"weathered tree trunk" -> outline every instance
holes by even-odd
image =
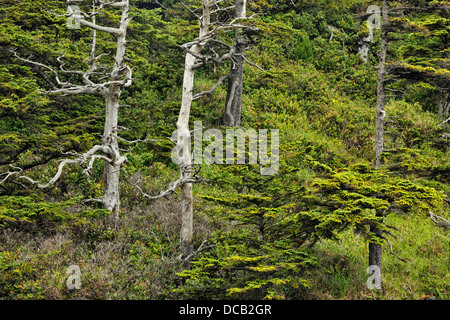
[[[444,90],[440,90],[439,102],[438,109],[438,115],[441,116],[442,116],[449,113],[450,111],[449,109],[450,105],[450,101],[449,96],[450,96],[448,92]]]
[[[383,0],[381,34],[381,46],[379,59],[378,80],[377,96],[376,115],[376,126],[375,149],[376,156],[375,163],[376,169],[382,165],[381,157],[384,147],[384,123],[385,113],[384,108],[386,95],[385,94],[385,68],[388,40],[388,11],[387,0]],[[379,267],[380,273],[380,277],[382,273],[382,245],[375,243],[369,243],[369,266],[375,265]],[[369,230],[380,238],[382,231],[375,226],[371,226]],[[382,213],[377,212],[378,218]]]
[[[121,93],[121,86],[118,84],[111,84],[108,89],[105,95],[105,121],[103,139],[103,144],[109,147],[113,153],[110,157],[113,161],[111,163],[104,161],[104,189],[103,204],[104,208],[114,213],[112,221],[115,227],[118,229],[120,205],[120,194],[119,187],[121,166],[123,161],[120,154],[117,136],[118,132],[118,119],[119,101]],[[129,21],[128,14],[129,7],[128,0],[122,8],[122,13],[120,27],[120,32],[117,36],[117,45],[114,68],[111,74],[111,82],[120,81],[125,73],[129,72],[128,67],[124,66],[124,61],[126,49],[126,33]]]
[[[231,69],[229,74],[227,94],[225,106],[225,112],[223,118],[223,126],[236,127],[241,126],[242,95],[243,89],[244,65],[245,61],[243,55],[245,54],[246,42],[241,36],[241,32],[240,28],[236,28],[235,33],[235,39],[234,44],[235,48],[235,52],[231,60]],[[235,18],[245,18],[246,14],[246,0],[236,0]]]
[[[369,266],[374,265],[378,266],[380,268],[380,272],[382,269],[382,248],[381,244],[369,243]],[[370,231],[374,233],[377,236],[381,236],[381,230],[375,226],[370,226]]]
[[[381,38],[381,46],[379,59],[378,78],[377,96],[376,115],[376,126],[375,149],[375,166],[380,167],[382,163],[381,158],[382,153],[384,148],[384,123],[385,113],[384,108],[386,95],[385,94],[385,68],[387,51],[388,39],[388,33],[387,29],[388,19],[388,9],[386,0],[383,1],[382,15]]]
[[[110,157],[114,161],[111,163],[104,161],[104,179],[103,183],[104,187],[103,204],[104,208],[114,213],[112,221],[116,228],[118,227],[120,204],[120,197],[119,186],[121,165],[116,163],[117,159],[113,153]],[[118,154],[118,142],[116,137],[118,121],[118,97],[120,94],[120,88],[110,88],[109,92],[105,98],[105,121],[103,139],[103,145],[108,146]],[[119,93],[114,91],[119,90]]]
[[[238,54],[231,62],[232,66],[229,75],[227,94],[225,107],[225,111],[223,119],[223,125],[229,127],[239,127],[241,124],[242,96],[243,86],[243,78],[244,60],[242,56]],[[236,47],[236,53],[245,53],[241,45],[237,44]]]
[[[179,161],[180,172],[181,178],[189,178],[191,172],[190,170],[192,162],[190,151],[190,144],[191,140],[189,128],[189,123],[190,111],[192,100],[192,93],[194,86],[194,71],[192,67],[195,62],[195,57],[187,52],[185,63],[185,71],[183,85],[183,90],[182,103],[177,126],[178,139],[177,140],[177,146]],[[182,207],[181,218],[182,220],[180,242],[180,249],[182,258],[187,258],[193,251],[193,205],[192,184],[188,183],[181,186],[181,195]],[[192,49],[196,51],[199,51],[197,47]]]
[[[205,44],[200,42],[193,45],[190,49],[191,53],[187,52],[185,60],[185,68],[183,84],[182,102],[177,125],[177,147],[179,159],[180,174],[182,179],[189,179],[192,174],[192,162],[190,150],[190,145],[191,139],[189,127],[189,123],[190,111],[193,99],[193,95],[196,57],[202,50]],[[184,183],[181,188],[181,195],[182,207],[181,218],[182,222],[180,240],[181,259],[187,259],[193,254],[193,204],[192,183]],[[203,0],[203,15],[200,21],[200,28],[199,37],[205,36],[209,30],[211,11],[211,2],[208,0]]]

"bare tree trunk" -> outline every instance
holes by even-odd
[[[121,93],[121,86],[118,84],[111,84],[105,96],[105,124],[103,138],[103,144],[109,146],[113,153],[112,159],[112,163],[104,162],[104,193],[103,202],[104,208],[114,213],[112,222],[118,229],[120,205],[120,194],[119,187],[121,166],[122,164],[117,137],[118,131],[118,119],[119,101]],[[129,21],[128,12],[129,9],[128,0],[122,8],[122,13],[120,25],[120,32],[117,37],[117,47],[115,59],[115,65],[111,75],[111,81],[119,81],[126,72],[131,79],[131,72],[129,68],[124,65],[124,61],[126,49],[126,33]]]
[[[448,92],[447,92],[444,90],[440,90],[439,102],[438,109],[438,115],[441,116],[442,116],[450,112],[449,108],[450,106],[450,101]]]
[[[381,244],[369,243],[369,265],[375,265],[379,267],[381,272],[382,268],[382,248]],[[381,230],[375,226],[370,226],[370,231],[374,233],[377,236],[381,236]]]
[[[232,61],[232,65],[229,76],[225,111],[223,119],[223,125],[229,127],[239,127],[241,124],[242,96],[243,86],[243,77],[244,61],[243,57],[239,55],[235,57]],[[241,45],[237,45],[236,53],[243,53]]]
[[[192,162],[190,150],[190,145],[191,139],[189,127],[190,110],[192,105],[193,97],[196,56],[200,54],[205,44],[201,42],[193,45],[190,50],[186,55],[185,62],[185,68],[183,84],[182,102],[177,125],[178,140],[177,141],[177,147],[179,159],[180,174],[182,179],[189,179],[192,174]],[[181,259],[185,259],[193,255],[193,204],[192,183],[184,183],[181,188],[182,213],[181,211],[182,222],[180,240]],[[200,27],[199,38],[204,37],[209,31],[212,1],[208,0],[202,0],[203,4],[203,15],[200,21]]]
[[[236,28],[235,33],[235,40],[234,44],[235,48],[235,52],[231,60],[231,69],[229,74],[227,94],[225,106],[225,112],[223,118],[223,126],[237,127],[241,125],[242,96],[243,88],[244,64],[245,61],[243,56],[245,53],[246,43],[242,37],[240,28]],[[235,17],[237,19],[246,17],[246,0],[236,0]]]
[[[379,59],[378,80],[377,96],[376,115],[376,126],[375,149],[376,156],[375,163],[375,167],[378,168],[382,165],[381,157],[384,147],[384,123],[385,113],[384,108],[386,95],[385,94],[385,68],[388,40],[388,11],[387,0],[383,0],[381,34],[381,46]],[[379,267],[380,273],[380,277],[382,273],[382,245],[375,243],[369,243],[369,266],[375,265]],[[374,233],[377,237],[381,237],[382,231],[375,226],[371,226],[370,231]],[[376,216],[379,217],[383,214],[377,212]]]
[[[379,59],[378,78],[377,96],[376,115],[376,126],[375,149],[375,166],[380,167],[382,163],[381,158],[382,153],[384,148],[384,123],[385,113],[384,108],[386,95],[385,94],[385,68],[387,51],[388,39],[388,33],[387,29],[388,19],[388,13],[387,0],[383,1],[382,15],[381,38],[381,46]]]
[[[120,204],[120,194],[119,190],[120,172],[121,166],[117,164],[115,157],[112,156],[113,163],[105,161],[104,164],[104,177],[103,181],[104,187],[103,204],[104,208],[114,213],[112,221],[116,228],[118,227]],[[118,151],[118,142],[116,137],[118,121],[118,98],[121,93],[114,92],[121,89],[119,88],[111,88],[109,93],[105,96],[105,121],[103,139],[103,145],[109,146],[114,151]]]

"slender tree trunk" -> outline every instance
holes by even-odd
[[[385,113],[384,109],[385,101],[385,68],[388,40],[388,11],[387,0],[383,0],[381,34],[381,47],[379,59],[378,80],[377,96],[376,115],[376,126],[375,149],[376,156],[375,163],[376,169],[382,165],[381,157],[384,147],[384,123]],[[382,273],[382,245],[374,243],[369,243],[369,266],[375,265],[379,267],[380,277]],[[371,226],[369,230],[379,237],[382,235],[382,231],[375,226]],[[380,217],[383,213],[377,212],[376,216]]]
[[[119,186],[121,165],[116,163],[117,160],[113,153],[111,156],[113,163],[104,162],[104,191],[103,200],[104,208],[114,213],[112,221],[116,228],[118,227],[120,204],[120,197]],[[118,97],[120,94],[120,88],[111,88],[110,91],[105,98],[105,124],[103,138],[103,144],[118,152],[118,143],[116,135],[117,134],[118,116]],[[119,90],[119,93],[113,92]]]
[[[225,112],[223,118],[223,126],[237,127],[241,125],[242,95],[243,90],[244,62],[243,56],[245,53],[246,43],[241,36],[241,30],[236,27],[235,34],[235,40],[234,44],[235,48],[235,52],[231,60],[231,69],[229,74],[227,94],[225,106]],[[246,0],[236,0],[235,18],[244,18],[246,15]]]
[[[108,89],[105,95],[105,121],[103,139],[103,144],[109,147],[113,153],[109,156],[113,160],[111,164],[105,161],[104,166],[104,193],[103,200],[104,208],[114,213],[112,221],[115,227],[118,228],[119,221],[120,201],[120,194],[119,187],[121,167],[122,163],[119,149],[117,136],[118,132],[118,119],[119,101],[121,93],[121,86],[118,84],[111,84]],[[126,31],[129,23],[128,14],[129,7],[128,3],[122,7],[122,13],[120,26],[121,32],[117,37],[117,45],[114,68],[111,74],[111,81],[120,81],[123,77],[128,68],[124,66],[124,61],[126,49]]]
[[[244,60],[241,55],[237,55],[232,59],[231,63],[232,65],[229,76],[225,111],[223,119],[223,125],[229,127],[239,127],[241,124],[242,96],[243,86],[243,78]],[[244,53],[243,49],[238,43],[236,46],[236,53]]]
[[[385,113],[384,108],[386,95],[385,94],[385,69],[387,50],[388,40],[387,36],[388,36],[387,26],[388,22],[388,12],[387,1],[385,0],[383,2],[382,16],[381,37],[381,46],[379,59],[378,78],[377,96],[376,115],[376,126],[375,149],[375,166],[380,167],[382,163],[381,158],[384,146],[384,123]]]
[[[450,102],[449,95],[445,90],[440,90],[439,102],[438,109],[438,115],[441,116],[445,115],[445,114],[449,113],[450,109],[449,111]]]
[[[382,248],[381,244],[369,243],[369,265],[375,265],[379,267],[381,272],[382,268]],[[374,233],[377,236],[381,236],[381,230],[374,226],[370,226],[370,231]]]
[[[190,151],[190,144],[191,140],[189,128],[189,123],[190,111],[192,100],[192,92],[194,88],[194,71],[192,68],[195,62],[195,57],[187,52],[185,64],[185,71],[183,85],[183,91],[182,104],[177,125],[178,139],[177,143],[179,159],[180,174],[182,178],[188,178],[191,174],[190,168],[192,164],[192,161]],[[182,258],[188,257],[193,251],[193,203],[192,184],[188,183],[181,186],[181,199],[182,203],[181,222],[180,249]],[[196,51],[200,51],[196,48],[192,48]]]
[[[177,131],[178,135],[177,146],[179,161],[180,172],[181,178],[189,178],[192,174],[192,162],[190,150],[190,145],[191,139],[189,125],[190,111],[193,99],[194,80],[195,72],[194,66],[196,61],[195,55],[200,53],[205,45],[201,43],[196,43],[189,50],[194,54],[188,53],[186,54],[181,107],[177,124]],[[181,195],[182,207],[181,218],[182,222],[180,240],[181,259],[186,259],[192,255],[193,251],[193,204],[192,183],[185,183],[181,188]],[[201,37],[207,34],[209,30],[211,10],[211,2],[208,0],[203,0],[203,15],[200,21],[200,29],[199,36]]]

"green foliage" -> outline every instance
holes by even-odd
[[[402,89],[406,87],[406,98],[411,101],[420,101],[425,110],[436,112],[440,94],[448,88],[450,77],[450,72],[448,66],[448,50],[449,32],[450,28],[449,23],[448,14],[442,6],[426,12],[420,11],[404,17],[394,19],[396,25],[406,26],[407,33],[400,36],[401,41],[394,46],[393,55],[388,65],[391,72],[405,80],[399,83]],[[438,4],[434,2],[422,5],[426,5],[432,6]]]
[[[280,168],[277,176],[261,177],[258,165],[203,166],[200,174],[207,184],[195,184],[195,245],[197,249],[204,238],[208,240],[184,271],[178,260],[179,210],[178,193],[169,201],[145,202],[133,185],[137,180],[147,193],[157,194],[180,174],[169,157],[174,145],[170,140],[179,113],[184,53],[177,45],[194,39],[199,23],[177,1],[164,0],[165,9],[148,10],[148,2],[132,1],[127,55],[136,82],[122,93],[120,125],[131,129],[120,133],[127,140],[151,138],[155,141],[133,145],[121,142],[128,158],[120,191],[122,196],[121,229],[117,231],[103,227],[107,211],[81,203],[80,199],[101,197],[103,163],[95,161],[90,182],[79,168],[67,168],[53,190],[26,189],[18,183],[8,182],[0,186],[0,299],[65,299],[78,296],[94,299],[168,299],[179,298],[224,299],[383,298],[366,291],[367,241],[378,241],[369,231],[369,224],[385,229],[393,220],[399,236],[393,243],[396,252],[413,260],[405,267],[387,255],[384,275],[390,298],[416,298],[425,293],[448,299],[448,275],[442,270],[448,242],[443,230],[435,243],[436,228],[424,219],[430,210],[446,217],[443,199],[450,193],[448,143],[434,144],[448,130],[430,111],[435,109],[437,88],[446,78],[448,20],[442,13],[409,15],[395,22],[409,27],[390,48],[393,59],[390,68],[413,73],[416,78],[392,86],[407,93],[404,99],[391,99],[386,105],[387,119],[383,170],[372,169],[376,82],[376,70],[379,35],[376,31],[367,64],[358,57],[358,39],[369,31],[353,17],[364,12],[371,1],[307,1],[269,0],[248,2],[249,14],[260,13],[253,22],[262,31],[252,36],[254,46],[246,56],[267,71],[245,65],[243,108],[243,128],[280,129]],[[98,142],[102,131],[103,100],[93,97],[50,97],[41,92],[50,89],[51,73],[20,62],[9,50],[14,47],[19,55],[59,68],[57,57],[64,52],[67,67],[85,69],[91,41],[90,29],[68,30],[64,19],[48,12],[65,13],[65,6],[59,1],[0,1],[0,172],[8,171],[10,163],[22,167],[29,176],[44,182],[54,175],[62,151],[85,151]],[[226,96],[225,86],[193,103],[190,121],[201,120],[206,128],[219,127]],[[197,91],[210,89],[229,69],[229,64],[196,72]],[[74,263],[82,269],[82,290],[70,293],[65,286],[65,268]],[[98,52],[104,54],[114,49],[110,36],[98,32]],[[108,25],[116,24],[117,11],[106,9],[99,18]],[[231,44],[233,33],[220,33],[221,40]],[[103,64],[113,63],[111,58],[104,57]],[[404,293],[408,285],[415,293]]]
[[[245,166],[231,166],[225,170],[226,174],[217,178],[216,182],[240,191],[227,198],[218,198],[206,195],[199,195],[200,197],[225,206],[226,214],[222,213],[224,219],[235,227],[228,234],[222,230],[217,232],[213,241],[215,248],[202,255],[194,261],[192,269],[183,271],[179,275],[188,279],[183,287],[177,291],[189,296],[202,297],[206,294],[219,298],[233,297],[267,299],[285,299],[287,291],[309,285],[302,277],[303,272],[314,263],[314,259],[301,244],[308,240],[308,236],[296,235],[298,229],[300,234],[305,227],[300,225],[292,211],[295,205],[294,198],[298,197],[304,188],[298,185],[287,187],[283,184],[282,179],[292,179],[296,170],[285,166],[277,177],[262,177],[254,166]]]
[[[436,229],[431,221],[424,221],[422,216],[412,215],[390,215],[386,217],[385,223],[399,230],[395,231],[396,240],[392,241],[393,251],[407,262],[402,262],[387,250],[383,257],[383,281],[386,286],[386,291],[384,295],[367,289],[366,285],[367,277],[367,241],[361,241],[361,233],[357,230],[348,229],[339,235],[339,241],[326,240],[317,244],[315,253],[318,257],[319,262],[316,268],[311,270],[310,279],[314,279],[316,284],[314,293],[307,297],[314,299],[359,299],[363,300],[374,299],[417,300],[433,294],[440,300],[448,300],[449,288],[448,282],[449,272],[448,249],[449,237],[448,232],[442,229]]]
[[[192,264],[192,269],[183,271],[179,275],[188,279],[183,287],[175,290],[185,296],[203,298],[206,294],[210,297],[223,298],[227,297],[279,299],[292,298],[311,285],[305,278],[305,272],[315,264],[315,260],[306,247],[307,242],[315,243],[318,239],[336,238],[339,233],[351,226],[358,227],[370,241],[377,241],[365,226],[374,224],[385,230],[383,222],[376,214],[377,212],[408,211],[422,212],[428,214],[428,210],[438,210],[443,204],[443,194],[437,190],[390,174],[381,170],[374,171],[369,164],[357,163],[344,170],[335,170],[309,157],[309,164],[313,170],[318,172],[318,177],[314,179],[309,190],[294,182],[297,170],[284,165],[278,177],[262,178],[250,166],[240,167],[231,167],[227,170],[232,176],[215,179],[219,185],[223,183],[239,191],[225,198],[203,195],[199,197],[224,206],[224,210],[215,208],[210,214],[218,215],[231,222],[235,229],[229,231],[219,230],[213,239],[214,249],[200,255]]]
[[[37,225],[42,228],[46,228],[49,224],[70,224],[74,225],[87,223],[90,219],[102,219],[111,213],[107,210],[102,209],[86,210],[75,213],[72,213],[69,209],[79,202],[81,198],[73,198],[68,200],[55,203],[51,203],[34,197],[0,196],[0,227],[7,227],[11,225],[20,226],[21,223],[32,223]]]

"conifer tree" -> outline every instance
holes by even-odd
[[[450,40],[448,29],[450,21],[449,18],[450,11],[449,6],[442,2],[435,2],[433,6],[424,11],[413,12],[408,16],[398,17],[397,20],[409,29],[403,37],[402,43],[396,51],[396,56],[394,61],[390,63],[388,67],[390,74],[397,76],[402,79],[402,82],[410,85],[419,84],[423,88],[427,88],[428,92],[432,92],[436,98],[432,99],[437,107],[436,109],[439,116],[443,116],[450,113],[450,97],[449,93],[450,81],[450,68],[448,44]]]

